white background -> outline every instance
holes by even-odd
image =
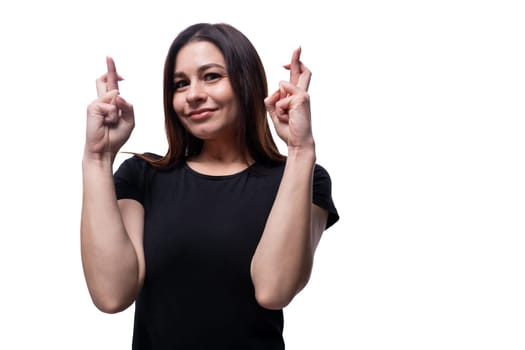
[[[101,313],[91,303],[82,274],[79,246],[79,226],[81,195],[81,167],[86,105],[96,97],[94,80],[105,71],[105,55],[112,55],[125,81],[121,83],[122,95],[135,105],[137,127],[125,150],[165,152],[162,106],[162,66],[170,42],[181,29],[196,22],[229,22],[245,33],[256,46],[266,66],[271,90],[288,75],[281,66],[289,61],[293,48],[303,46],[303,60],[312,71],[311,96],[318,160],[332,175],[334,199],[342,219],[327,231],[319,247],[310,284],[285,311],[285,337],[288,350],[331,349],[373,350],[398,349],[525,349],[525,98],[525,12],[518,1],[330,1],[174,1],[3,1],[0,7],[0,136],[1,161],[0,280],[0,349],[130,349],[133,308],[114,316]]]

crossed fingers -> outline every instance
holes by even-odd
[[[298,87],[307,91],[310,83],[311,76],[311,72],[300,60],[301,51],[301,47],[297,48],[299,49],[294,50],[291,62],[283,67],[290,71],[290,83]]]
[[[106,57],[107,72],[103,75],[96,81],[97,93],[98,97],[101,98],[107,95],[108,92],[112,92],[111,97],[111,103],[115,104],[116,97],[119,93],[119,89],[118,82],[124,79],[117,73],[115,62],[112,57]]]

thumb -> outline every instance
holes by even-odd
[[[115,104],[116,98],[116,97],[119,93],[118,90],[110,90],[100,97],[100,100],[105,103]]]
[[[273,114],[276,108],[276,104],[280,96],[280,90],[278,90],[275,92],[266,98],[265,98],[264,102],[267,110],[271,115]]]
[[[117,107],[121,110],[123,119],[127,121],[133,122],[134,120],[134,114],[133,105],[127,101],[119,95],[118,97],[117,95],[116,101]]]

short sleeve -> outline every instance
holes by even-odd
[[[314,169],[313,190],[313,203],[327,210],[329,214],[328,217],[326,228],[327,229],[334,224],[339,220],[339,216],[336,208],[332,198],[332,186],[331,179],[328,172],[320,165],[316,164]]]
[[[134,199],[144,205],[145,189],[145,182],[147,166],[148,166],[146,161],[136,156],[134,156],[123,161],[114,174],[114,182],[117,199]]]

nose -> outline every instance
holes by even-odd
[[[188,103],[193,104],[204,101],[206,98],[206,93],[203,87],[199,82],[190,84],[186,98]]]

